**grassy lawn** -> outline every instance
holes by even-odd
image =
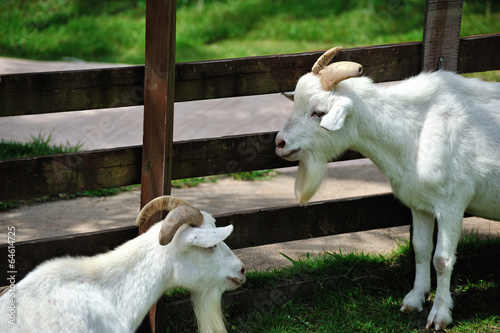
[[[303,332],[322,332],[326,333],[343,332],[432,332],[425,330],[426,320],[431,307],[433,296],[432,291],[422,313],[405,314],[400,312],[399,308],[403,298],[412,287],[414,275],[414,264],[408,250],[408,245],[403,245],[396,253],[384,256],[378,255],[326,253],[319,257],[309,257],[293,261],[289,267],[269,272],[252,272],[248,274],[247,282],[242,288],[247,291],[286,283],[315,280],[314,292],[301,296],[288,298],[278,289],[273,289],[266,299],[253,302],[252,309],[248,312],[239,310],[229,311],[227,317],[229,332],[264,332],[268,333]],[[500,257],[500,238],[496,237],[480,241],[476,235],[469,235],[461,240],[458,251],[459,255],[452,279],[452,294],[454,298],[455,306],[453,313],[454,322],[446,331],[458,333],[500,332],[500,266],[491,264]],[[195,325],[193,317],[176,314],[168,327],[175,327],[175,332],[193,332]],[[436,282],[433,275],[433,287]]]
[[[297,52],[326,49],[336,45],[347,47],[415,41],[422,40],[425,0],[389,1],[377,0],[342,1],[300,0],[178,0],[177,27],[177,62]],[[137,64],[144,64],[145,28],[145,0],[122,0],[98,1],[55,0],[33,1],[3,0],[0,5],[0,56],[40,59],[58,60],[70,57],[85,60]],[[465,1],[461,36],[500,32],[500,3],[496,1]]]
[[[76,152],[80,150],[82,144],[77,144],[76,146],[66,145],[55,145],[51,143],[51,134],[46,138],[39,134],[37,137],[32,136],[30,141],[23,143],[8,141],[1,139],[0,146],[0,160],[14,159],[19,158],[57,154]]]

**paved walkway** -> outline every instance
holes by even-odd
[[[22,142],[40,134],[51,137],[55,144],[73,144],[82,143],[84,149],[97,149],[142,144],[142,107],[122,108],[0,118],[0,139]],[[113,197],[97,198],[80,198],[75,200],[51,202],[33,205],[0,213],[0,244],[6,237],[7,226],[16,225],[18,241],[127,226],[132,225],[139,210],[139,190],[134,190]],[[277,94],[269,95],[177,103],[175,107],[174,140],[182,140],[279,130],[291,110],[291,102]],[[281,174],[271,180],[248,182],[225,179],[191,188],[173,189],[172,194],[185,198],[199,208],[214,214],[297,203],[293,193],[295,168],[280,169]],[[392,251],[400,241],[409,238],[408,226],[298,241],[236,250],[249,269],[266,269],[290,263],[280,252],[294,258],[309,253],[319,253],[324,251],[365,252],[379,253]],[[329,167],[328,178],[312,201],[390,192],[390,188],[386,179],[368,159],[358,161],[334,163]],[[0,58],[0,74],[52,70],[63,70],[107,67],[111,65],[77,62],[45,62]],[[477,219],[466,219],[464,229],[477,229],[483,235],[500,235],[500,223]]]

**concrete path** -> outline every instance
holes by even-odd
[[[40,134],[51,137],[55,144],[83,144],[83,149],[98,149],[142,144],[142,121],[143,107],[122,108],[0,118],[0,139],[24,142]],[[8,226],[16,226],[17,241],[100,230],[132,225],[139,210],[140,190],[133,190],[113,197],[95,198],[80,198],[75,200],[50,202],[28,206],[0,213],[0,243],[5,243]],[[269,95],[178,103],[175,107],[174,140],[182,140],[279,130],[291,110],[291,102],[277,94]],[[214,214],[297,203],[293,193],[295,168],[280,169],[280,175],[270,180],[247,182],[225,178],[213,183],[205,183],[193,188],[173,189],[172,194],[185,198],[199,208]],[[341,235],[235,250],[249,269],[267,269],[290,263],[280,252],[294,259],[307,253],[316,254],[326,251],[361,252],[381,253],[392,251],[401,240],[405,241],[409,237],[408,226]],[[329,167],[327,180],[312,201],[390,192],[390,188],[386,179],[369,160],[333,163]],[[0,58],[0,74],[52,70],[63,70],[109,67],[112,65],[77,62],[45,62]],[[500,223],[477,219],[466,219],[463,229],[473,229],[484,235],[500,235]]]

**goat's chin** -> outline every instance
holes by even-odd
[[[313,155],[307,154],[304,158],[300,160],[295,182],[295,194],[301,204],[306,204],[316,192],[320,186],[324,178],[326,171],[326,162]]]

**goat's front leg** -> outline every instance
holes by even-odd
[[[413,289],[407,294],[402,303],[401,311],[405,312],[422,311],[426,296],[429,292],[431,283],[430,274],[430,267],[432,255],[433,244],[434,216],[428,213],[414,209],[412,209],[413,227],[413,233],[412,240],[415,253],[415,261],[416,271]]]
[[[434,323],[435,330],[445,329],[452,321],[451,310],[453,306],[450,290],[450,283],[453,266],[455,262],[455,253],[461,231],[463,219],[463,212],[460,214],[454,214],[438,216],[438,236],[436,248],[433,261],[437,276],[437,282],[436,293],[433,306],[428,317],[427,325],[427,329],[430,329]]]

